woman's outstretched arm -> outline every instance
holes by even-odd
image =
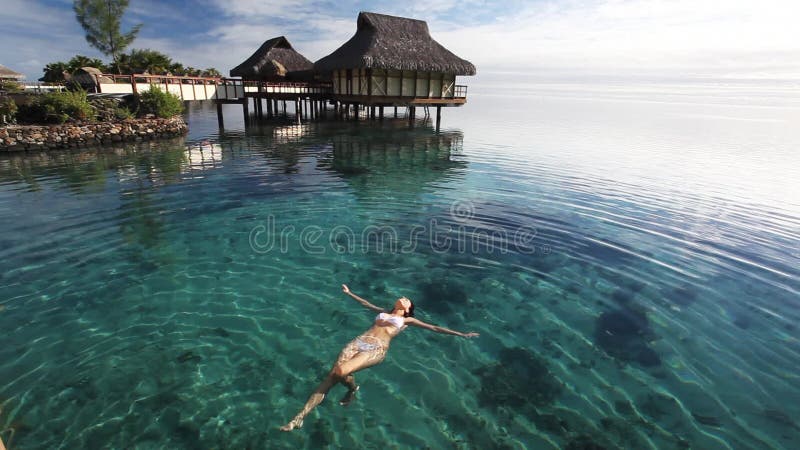
[[[415,326],[433,331],[438,333],[454,335],[467,338],[475,337],[479,336],[479,333],[472,332],[464,333],[452,330],[442,327],[426,323],[414,318],[409,317],[404,320],[406,324]]]
[[[343,292],[351,297],[360,303],[364,306],[372,310],[379,312],[385,312],[385,310],[374,305],[365,299],[362,298],[353,293],[349,290],[348,286],[343,284],[342,287]]]

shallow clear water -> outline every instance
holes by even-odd
[[[725,86],[618,87],[529,85],[522,96],[476,85],[466,108],[445,110],[441,134],[419,121],[411,129],[405,120],[303,123],[286,120],[243,129],[240,109],[226,106],[226,132],[218,133],[212,104],[192,107],[189,139],[86,151],[0,156],[0,330],[0,430],[15,430],[11,448],[385,448],[557,448],[594,442],[608,448],[797,448],[800,443],[800,333],[796,327],[800,310],[800,173],[800,104],[790,89]],[[411,328],[394,341],[386,362],[356,375],[361,388],[355,404],[343,409],[335,402],[345,389],[337,387],[300,430],[287,435],[276,430],[300,408],[345,343],[370,326],[373,315],[340,293],[342,282],[380,306],[403,294],[414,299],[420,319],[482,336],[472,341]]]

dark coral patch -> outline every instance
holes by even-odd
[[[468,298],[467,292],[458,284],[449,280],[427,282],[419,285],[418,289],[421,294],[420,299],[419,307],[431,311],[441,313],[446,313],[466,305]]]
[[[674,304],[682,306],[688,306],[692,304],[696,301],[698,293],[692,286],[687,285],[683,285],[673,289],[668,293],[668,297]]]
[[[645,312],[632,308],[630,309],[618,309],[602,313],[597,320],[595,326],[595,343],[607,353],[613,357],[626,362],[633,362],[648,367],[660,365],[661,361],[657,353],[650,348],[647,342],[654,337]]]
[[[508,348],[501,350],[498,362],[481,368],[477,372],[481,379],[481,389],[478,396],[479,402],[482,406],[493,409],[503,406],[512,408],[522,412],[529,411],[534,407],[552,404],[562,391],[562,384],[550,371],[544,359],[529,350],[522,348]]]
[[[612,292],[611,297],[616,303],[622,306],[626,306],[633,301],[633,293],[627,289],[623,288],[617,288]]]
[[[607,447],[596,442],[590,437],[585,435],[582,435],[577,437],[570,440],[564,448],[566,450],[606,450]]]

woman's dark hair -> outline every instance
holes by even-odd
[[[408,301],[410,305],[409,309],[404,313],[404,317],[414,317],[414,305],[413,301],[412,301],[406,297],[401,297],[401,298],[397,300],[403,299],[408,300]],[[387,311],[393,312],[395,311],[394,306],[392,309],[391,309]]]
[[[415,307],[413,301],[412,302],[409,298],[410,307],[406,312],[404,315],[404,317],[414,317],[414,309]]]

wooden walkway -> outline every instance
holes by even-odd
[[[454,95],[450,97],[419,97],[414,95],[394,96],[352,95],[334,94],[331,83],[279,82],[281,83],[244,80],[237,78],[220,78],[153,75],[146,74],[126,75],[103,74],[97,85],[97,92],[107,94],[134,94],[147,91],[153,87],[175,94],[184,101],[204,101],[211,100],[216,102],[219,126],[224,127],[222,104],[242,104],[246,124],[251,120],[250,109],[251,102],[255,118],[267,118],[287,113],[287,104],[292,105],[295,114],[300,118],[316,119],[325,115],[331,108],[338,117],[359,119],[363,110],[369,118],[384,119],[384,107],[394,108],[394,117],[397,117],[397,107],[405,108],[410,124],[415,119],[417,107],[423,107],[427,113],[429,107],[436,107],[436,129],[440,127],[441,107],[460,106],[466,103],[467,86],[456,85]]]

